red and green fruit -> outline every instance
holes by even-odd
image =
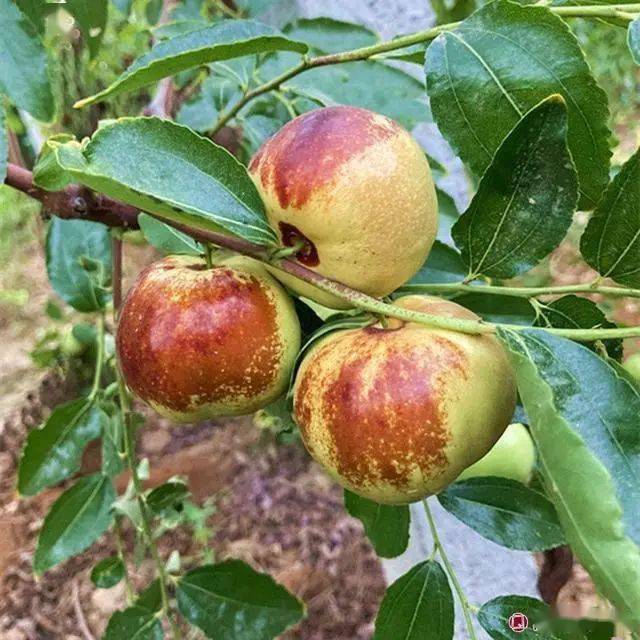
[[[177,422],[194,422],[218,416],[248,414],[266,406],[285,392],[300,344],[300,326],[291,300],[279,283],[257,261],[237,256],[222,260],[210,269],[202,259],[171,255],[144,270],[130,291],[122,308],[117,331],[117,350],[120,368],[128,387],[159,413]]]
[[[292,120],[264,144],[251,161],[250,173],[265,203],[268,219],[285,246],[302,245],[295,258],[302,264],[324,276],[376,297],[387,295],[404,283],[423,265],[435,238],[437,225],[437,202],[430,169],[424,153],[408,132],[388,118],[365,109],[347,106],[338,106],[310,111]],[[345,308],[345,302],[285,273],[277,271],[276,276],[297,293],[329,307]]]
[[[513,371],[504,349],[495,337],[487,335],[470,335],[392,319],[387,325],[336,331],[318,342],[305,357],[296,376],[294,391],[294,413],[304,442],[311,455],[342,485],[361,496],[381,503],[394,504],[413,502],[440,491],[458,477],[461,472],[484,456],[500,438],[513,415],[516,401],[516,389]],[[406,296],[395,303],[398,307],[453,318],[477,319],[476,315],[453,302],[426,296]]]

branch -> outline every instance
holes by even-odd
[[[323,66],[366,60],[383,53],[401,49],[414,45],[428,42],[436,38],[440,33],[452,30],[459,26],[462,22],[454,22],[437,26],[373,45],[348,51],[314,57],[304,57],[300,63],[284,72],[280,75],[245,93],[239,101],[225,112],[221,114],[210,133],[215,134],[248,103],[257,97],[280,87],[282,83],[308,70]],[[640,4],[621,4],[617,5],[572,6],[548,7],[548,10],[560,16],[569,17],[602,18],[619,18],[633,20],[636,16],[629,12],[640,12]]]
[[[304,281],[351,304],[355,307],[371,313],[437,328],[475,335],[495,333],[498,327],[519,331],[526,329],[541,330],[575,340],[590,341],[601,339],[635,337],[640,336],[640,327],[601,329],[569,329],[530,327],[520,325],[494,324],[479,320],[445,317],[414,311],[386,303],[340,283],[327,278],[286,257],[278,257],[278,251],[234,236],[195,228],[165,219],[151,212],[147,212],[161,221],[204,243],[210,243],[256,259]],[[8,168],[6,183],[40,201],[47,212],[65,219],[82,219],[100,222],[109,226],[122,227],[129,229],[137,228],[138,209],[121,202],[93,192],[79,185],[69,185],[63,191],[49,192],[34,186],[31,172],[11,164]]]
[[[600,285],[598,281],[591,283],[584,283],[571,285],[540,287],[517,287],[497,286],[481,284],[475,285],[462,282],[457,283],[417,284],[407,284],[400,288],[398,292],[407,293],[477,293],[491,295],[505,295],[517,297],[530,298],[547,295],[557,295],[577,293],[599,294],[614,297],[640,298],[640,289]]]

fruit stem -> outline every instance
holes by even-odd
[[[213,267],[213,263],[212,250],[211,245],[208,243],[204,243],[204,255],[206,263],[208,269],[211,269]]]
[[[425,498],[422,502],[429,525],[434,543],[445,567],[447,573],[455,591],[463,612],[470,640],[477,640],[477,638],[471,614],[471,606],[454,569],[445,551],[438,533],[436,524],[427,501]]]
[[[209,134],[214,135],[242,110],[244,106],[254,99],[268,92],[279,88],[286,81],[304,72],[317,67],[367,60],[380,54],[431,41],[444,32],[452,30],[459,26],[462,22],[452,22],[357,49],[312,57],[303,57],[301,61],[278,76],[248,91],[231,107],[221,114]],[[607,18],[616,17],[630,20],[636,18],[628,12],[640,11],[640,4],[607,5],[544,7],[559,16],[593,18]]]

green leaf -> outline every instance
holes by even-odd
[[[444,24],[463,20],[469,16],[476,8],[476,0],[432,0],[431,4],[436,16],[437,24]]]
[[[409,281],[406,285],[411,285],[445,283],[458,283],[463,281],[467,275],[468,271],[459,253],[453,248],[437,240],[436,240],[425,263],[420,269]]]
[[[437,239],[446,244],[452,246],[454,245],[451,233],[452,228],[458,219],[460,214],[454,200],[448,193],[437,187],[436,188],[439,215],[438,226]],[[439,169],[434,166],[434,161],[429,159],[433,175]]]
[[[633,59],[636,64],[640,64],[640,18],[637,18],[632,21],[628,28],[628,45]]]
[[[594,212],[581,239],[581,251],[588,264],[598,271],[602,276],[611,278],[620,284],[631,287],[640,287],[640,151],[637,151],[625,164],[609,185]]]
[[[565,22],[543,7],[522,6],[506,0],[497,0],[486,5],[467,19],[456,30],[442,34],[428,47],[426,62],[427,88],[435,121],[443,134],[466,163],[480,176],[489,165],[496,151],[505,137],[527,111],[551,94],[561,94],[568,107],[568,144],[578,172],[580,187],[580,208],[593,208],[608,180],[610,151],[608,145],[609,131],[607,127],[608,111],[606,96],[594,80],[578,44]]]
[[[206,78],[202,83],[199,92],[191,99],[183,103],[176,117],[177,122],[185,125],[199,132],[205,132],[213,129],[222,111],[226,105],[238,99],[241,95],[237,78],[231,78],[215,73]]]
[[[388,65],[382,60],[369,60],[337,65],[331,65],[309,70],[283,83],[282,89],[298,95],[321,98],[323,102],[360,106],[386,115],[411,130],[417,123],[430,121],[431,117],[424,93],[424,85],[406,72]],[[375,42],[375,35],[363,27],[324,18],[316,18],[289,25],[285,30],[289,37],[305,40],[312,45],[314,54],[321,54],[359,47],[362,42]],[[263,79],[273,78],[298,63],[296,56],[282,52],[269,57],[260,68],[260,74]],[[342,46],[338,45],[342,36]]]
[[[451,485],[437,496],[441,505],[454,516],[484,537],[498,544],[511,549],[531,551],[541,551],[560,546],[566,542],[553,504],[543,495],[514,480],[494,477],[480,477],[458,482]]]
[[[560,328],[576,328],[583,329],[606,328],[616,328],[615,324],[607,320],[603,312],[592,300],[574,295],[566,295],[549,303],[545,303],[541,311],[541,316],[536,324],[543,326],[548,326]],[[611,358],[621,361],[623,353],[623,343],[621,339],[609,339],[602,342]],[[595,343],[583,343],[591,349],[595,349]]]
[[[54,485],[71,476],[79,470],[83,451],[89,442],[99,437],[107,417],[101,409],[90,401],[85,399],[78,399],[55,408],[49,417],[41,427],[30,432],[25,445],[18,469],[18,489],[21,494],[27,496],[35,495],[47,487]]]
[[[64,220],[54,216],[49,225],[46,241],[46,259],[47,271],[51,285],[59,296],[78,311],[89,312],[103,309],[111,299],[111,294],[103,289],[111,280],[111,240],[108,228],[100,223],[78,220]]]
[[[372,45],[379,41],[378,35],[369,29],[362,25],[336,20],[329,17],[319,17],[311,19],[299,19],[284,29],[285,33],[292,35],[295,39],[303,42],[320,53],[331,54],[364,47]]]
[[[207,26],[207,22],[202,19],[182,19],[156,26],[153,30],[154,37],[158,40],[171,38],[201,29]]]
[[[455,302],[473,311],[484,319],[492,323],[527,325],[533,324],[535,317],[535,311],[528,300],[517,296],[485,294],[480,291],[477,293],[471,293],[455,296]],[[482,286],[477,287],[481,291]]]
[[[539,330],[525,330],[517,333],[501,331],[500,335],[509,350],[516,373],[519,391],[536,445],[541,471],[569,543],[581,563],[589,572],[599,589],[618,609],[628,626],[640,630],[640,453],[640,430],[638,426],[640,411],[640,394],[607,363],[585,347]]]
[[[34,571],[39,574],[67,559],[82,552],[94,543],[109,527],[112,521],[111,506],[116,496],[115,490],[110,480],[101,474],[96,474],[81,479],[59,497],[52,506],[44,521],[40,534],[34,558]]]
[[[76,142],[58,146],[56,152],[59,164],[82,183],[96,190],[172,221],[188,224],[200,228],[219,231],[223,229],[251,241],[263,244],[276,243],[275,234],[266,221],[263,203],[245,168],[224,148],[178,124],[157,118],[123,118],[99,129],[88,143],[80,149]]]
[[[106,589],[113,587],[123,579],[125,574],[125,568],[121,559],[115,555],[104,559],[97,563],[92,570],[91,575],[91,580],[96,587]]]
[[[452,593],[446,575],[438,563],[434,561],[426,561],[418,564],[388,587],[382,602],[376,619],[373,640],[431,640],[452,640],[454,631],[454,607]]]
[[[133,0],[111,0],[112,4],[116,7],[116,9],[126,17],[128,17],[132,7]]]
[[[31,21],[36,28],[39,34],[42,34],[44,30],[44,17],[47,7],[43,0],[15,0],[15,3],[18,7]]]
[[[164,637],[161,621],[157,614],[145,608],[134,605],[122,611],[117,611],[111,617],[102,640],[162,640]]]
[[[8,138],[5,117],[5,110],[1,100],[0,101],[0,184],[3,183],[6,176],[7,169],[8,147]]]
[[[478,621],[486,632],[495,640],[513,640],[515,635],[509,624],[510,618],[516,613],[520,613],[526,616],[528,620],[528,628],[517,635],[524,640],[611,640],[615,632],[614,622],[593,620],[566,620],[553,616],[550,608],[544,602],[527,596],[508,595],[498,597],[484,604],[478,613]]]
[[[48,138],[45,142],[35,164],[33,171],[33,178],[34,184],[46,190],[52,191],[61,190],[73,181],[72,177],[60,167],[57,161],[56,156],[54,151],[56,143],[63,143],[68,142],[74,139],[72,135],[68,134],[57,134]]]
[[[246,20],[226,20],[219,23],[158,42],[150,51],[134,61],[120,77],[103,91],[79,101],[75,106],[82,107],[121,93],[135,90],[146,85],[188,69],[210,63],[260,53],[265,53],[282,50],[306,53],[307,49],[305,44],[286,37],[276,29],[262,24]]]
[[[248,640],[270,640],[303,618],[304,606],[283,587],[275,582],[269,575],[256,572],[249,565],[237,560],[228,560],[215,565],[207,565],[188,572],[178,581],[177,596],[179,610],[188,621],[198,627],[209,637],[218,640],[236,640],[240,638]]]
[[[125,469],[124,456],[124,431],[122,418],[119,412],[108,418],[103,427],[103,431],[101,445],[101,469],[102,473],[110,477],[115,477]]]
[[[253,422],[258,428],[270,430],[278,435],[286,433],[296,433],[297,427],[292,415],[292,402],[289,394],[284,394],[274,402],[255,413],[253,417]]]
[[[482,178],[477,191],[468,209],[458,220],[452,230],[453,237],[472,276],[483,275],[500,278],[510,278],[528,271],[553,250],[563,239],[571,223],[577,196],[577,184],[576,175],[566,143],[567,129],[567,111],[563,100],[558,94],[548,98],[527,113],[503,141]]]
[[[108,12],[108,0],[92,0],[88,2],[85,0],[66,0],[65,5],[65,9],[73,15],[88,46],[91,58],[95,57],[99,50],[104,34],[107,22]]]
[[[56,108],[54,96],[50,82],[48,58],[35,26],[15,5],[11,0],[0,0],[0,71],[0,93],[6,93],[15,105],[27,111],[37,119],[48,123],[54,119]]]
[[[376,503],[345,490],[344,495],[345,508],[351,516],[358,518],[362,522],[366,534],[378,556],[385,558],[392,558],[402,554],[407,548],[409,540],[410,513],[408,505],[393,506]]]
[[[161,515],[168,510],[174,508],[182,503],[189,494],[189,490],[183,482],[177,481],[169,481],[153,489],[147,497],[147,504],[151,511],[156,515]]]
[[[135,601],[135,605],[153,612],[161,611],[162,605],[162,598],[160,580],[156,579],[147,586],[138,596]]]
[[[138,217],[138,222],[146,240],[153,246],[167,254],[202,255],[204,252],[203,247],[189,236],[145,213],[141,213]]]

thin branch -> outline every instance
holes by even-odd
[[[95,640],[95,638],[88,626],[80,600],[79,594],[79,590],[77,581],[74,581],[72,585],[72,597],[74,609],[79,628],[85,640]]]
[[[366,60],[380,54],[405,48],[417,44],[427,43],[442,33],[457,28],[462,22],[453,22],[434,27],[358,49],[313,57],[305,57],[295,66],[285,71],[280,75],[256,87],[248,92],[231,107],[221,114],[210,133],[215,134],[242,110],[244,106],[257,97],[280,87],[283,83],[300,74],[311,69],[329,65],[333,65]],[[608,6],[596,5],[590,6],[548,7],[549,11],[564,17],[609,18],[614,17],[632,20],[635,16],[630,13],[640,11],[640,4],[621,4]]]
[[[603,286],[596,283],[584,283],[571,285],[540,287],[511,287],[480,284],[476,285],[459,282],[458,283],[410,284],[402,286],[399,291],[405,293],[476,293],[490,295],[506,295],[527,298],[534,298],[539,296],[578,293],[599,294],[614,297],[640,298],[640,289],[609,286]]]
[[[441,558],[458,599],[462,608],[470,640],[476,640],[475,630],[471,614],[472,608],[467,598],[463,588],[450,561],[439,536],[436,524],[426,498],[422,502],[425,513],[431,532],[435,548],[437,549]]]

